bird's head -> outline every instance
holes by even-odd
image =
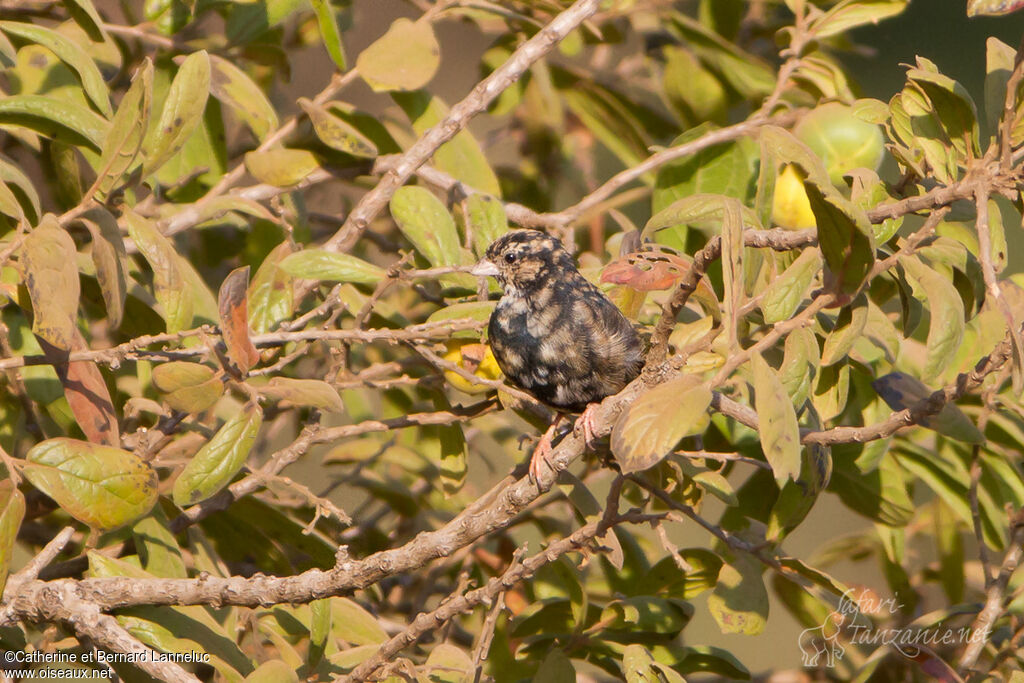
[[[539,231],[522,229],[509,232],[497,239],[488,246],[484,257],[471,271],[474,275],[495,277],[507,293],[527,293],[547,285],[554,278],[576,272],[575,266],[559,240]]]

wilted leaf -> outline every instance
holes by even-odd
[[[76,261],[76,247],[70,235],[60,227],[55,217],[51,213],[26,237],[22,245],[19,260],[25,272],[25,284],[29,292],[33,309],[33,333],[57,348],[71,351],[80,294],[80,285]]]
[[[181,65],[169,89],[158,124],[145,141],[143,175],[150,176],[180,151],[201,121],[209,94],[211,77],[210,60],[205,50],[200,50],[189,55]]]
[[[390,202],[391,213],[403,234],[427,260],[433,266],[453,265],[461,263],[460,244],[454,220],[443,203],[428,190],[417,186],[405,186],[396,191]]]
[[[356,67],[361,77],[376,91],[407,91],[416,90],[427,84],[434,76],[440,63],[440,49],[431,24],[427,21],[411,21],[406,18],[397,18],[386,33],[364,50],[357,58]]]
[[[676,445],[683,437],[701,433],[707,428],[710,417],[707,412],[712,396],[710,389],[693,375],[685,375],[664,383],[641,395],[629,408],[620,415],[612,429],[611,444],[612,451],[623,473],[630,473],[645,470],[660,462]]]
[[[297,278],[366,284],[376,284],[385,277],[386,271],[380,267],[348,254],[332,252],[321,249],[306,249],[289,255],[281,260],[279,267],[290,275]]]
[[[88,525],[103,530],[116,528],[142,516],[151,509],[157,498],[157,474],[144,462],[132,453],[115,448],[64,438],[56,438],[39,443],[28,452],[23,472],[31,483],[53,499],[71,516]]]
[[[52,52],[62,61],[74,70],[90,100],[99,112],[109,118],[113,113],[109,99],[109,92],[100,70],[92,59],[77,43],[56,31],[38,25],[12,21],[0,21],[0,29],[7,34],[43,46]]]
[[[245,409],[226,422],[210,440],[192,459],[178,476],[173,486],[173,501],[180,507],[196,504],[213,496],[230,483],[246,461],[262,422],[262,411],[257,404],[248,404]]]
[[[24,496],[14,485],[13,481],[9,478],[0,482],[0,593],[2,593],[7,579],[14,546],[26,509]]]
[[[890,408],[896,411],[903,410],[929,398],[933,392],[922,382],[918,379],[900,372],[893,372],[875,380],[872,385]],[[938,414],[927,416],[920,424],[950,438],[968,443],[984,443],[985,438],[969,418],[953,403],[946,403]]]
[[[289,401],[294,404],[308,406],[332,412],[340,412],[344,410],[344,405],[336,389],[326,382],[320,380],[273,377],[268,385],[259,389],[262,394],[276,399]]]
[[[759,436],[764,453],[780,486],[788,479],[796,478],[799,474],[801,461],[801,450],[799,430],[794,406],[777,374],[758,353],[753,353],[751,357],[755,395],[755,408],[759,416],[760,430]]]
[[[111,327],[118,328],[122,320],[127,289],[126,277],[124,263],[127,257],[126,251],[122,236],[116,220],[105,208],[95,207],[82,214],[79,219],[89,230],[92,241],[91,255],[96,269],[97,280],[99,284],[106,308],[108,321]]]
[[[156,299],[163,309],[163,314],[168,332],[176,332],[187,329],[192,322],[194,306],[193,292],[186,281],[184,265],[170,241],[159,232],[154,223],[127,209],[124,214],[130,235],[136,246],[146,259],[152,269]]]
[[[768,595],[763,582],[760,563],[751,558],[741,558],[733,562],[722,566],[719,572],[718,581],[712,593],[708,598],[708,608],[722,632],[728,634],[758,635],[764,631],[769,609]]]
[[[260,141],[264,141],[269,134],[278,128],[278,119],[276,111],[263,92],[246,73],[229,61],[216,55],[210,55],[210,91],[213,96],[231,108]]]
[[[301,98],[297,101],[309,118],[319,139],[327,146],[345,153],[364,158],[373,158],[377,156],[378,151],[375,144],[349,123],[329,112],[317,103],[305,98]]]
[[[218,303],[221,332],[229,358],[243,376],[250,368],[259,361],[259,355],[250,338],[247,292],[249,273],[249,267],[245,266],[234,270],[226,277],[219,290]]]
[[[281,262],[293,251],[289,242],[283,242],[268,254],[254,276],[250,284],[248,293],[249,307],[249,324],[255,334],[263,334],[274,328],[281,322],[291,317],[293,313],[293,278],[287,271],[280,267]]]
[[[298,184],[319,167],[319,163],[314,155],[306,150],[279,148],[249,152],[245,154],[245,167],[258,181],[277,187],[288,187]]]
[[[87,349],[87,345],[78,328],[73,328],[69,349],[54,346],[41,336],[37,339],[48,361],[52,364],[61,383],[72,414],[89,441],[114,446],[120,445],[119,429],[111,398],[102,374],[94,361],[86,360],[68,362],[69,352]]]

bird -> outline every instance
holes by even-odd
[[[631,323],[605,294],[581,275],[571,257],[557,238],[536,230],[522,229],[505,232],[488,246],[482,259],[470,270],[476,276],[494,276],[504,291],[488,322],[488,341],[498,365],[509,382],[556,410],[556,416],[532,454],[528,474],[537,483],[544,465],[555,471],[549,458],[557,428],[566,415],[582,413],[578,423],[589,447],[593,440],[593,410],[602,399],[617,393],[640,374],[644,361],[641,339]]]

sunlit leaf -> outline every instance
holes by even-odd
[[[757,635],[764,631],[769,610],[768,595],[763,582],[760,563],[748,557],[723,565],[719,573],[718,582],[708,600],[708,608],[722,632],[749,635]]]
[[[155,172],[183,148],[195,129],[201,122],[210,90],[211,75],[210,60],[205,50],[200,50],[189,55],[181,65],[169,89],[158,124],[146,139],[143,146],[144,152],[143,176],[148,176]]]
[[[0,482],[0,592],[2,592],[7,580],[8,573],[17,535],[24,517],[26,507],[24,495],[14,485],[12,479],[8,478]]]
[[[168,332],[177,332],[188,328],[192,322],[194,307],[194,295],[186,283],[185,267],[170,241],[160,233],[152,222],[131,211],[126,211],[125,216],[129,233],[136,246],[146,259],[153,271],[155,295],[163,310],[163,314]]]
[[[225,423],[192,459],[178,476],[173,486],[173,501],[181,507],[195,504],[213,496],[228,485],[245,463],[262,423],[262,410],[256,404],[248,404],[245,408]]]
[[[661,384],[640,396],[616,421],[611,434],[612,451],[623,473],[630,473],[648,469],[663,459],[683,437],[701,433],[707,428],[709,417],[707,410],[712,398],[710,389],[693,375],[685,375]]]
[[[376,91],[409,91],[416,90],[427,84],[434,76],[440,63],[440,49],[430,21],[412,21],[406,18],[397,18],[385,34],[360,53],[356,61],[356,67],[361,77]]]
[[[321,380],[274,377],[266,386],[259,389],[260,393],[267,396],[288,401],[293,404],[309,406],[332,412],[340,412],[344,410],[344,405],[336,389],[326,382]]]
[[[385,271],[380,267],[348,254],[332,252],[320,249],[308,249],[285,256],[278,265],[283,271],[296,278],[345,282],[360,284],[375,284],[385,277]]]
[[[309,118],[319,139],[326,145],[339,151],[359,157],[368,158],[373,158],[377,156],[378,150],[372,141],[367,138],[353,126],[344,120],[332,114],[315,102],[305,98],[301,98],[297,101]]]
[[[0,126],[8,125],[25,127],[48,138],[75,146],[84,145],[96,151],[101,151],[109,128],[108,122],[98,115],[76,103],[38,95],[13,95],[0,98]]]
[[[113,529],[140,517],[151,509],[157,498],[157,479],[155,471],[134,454],[115,448],[64,438],[57,438],[41,442],[28,451],[23,472],[32,484],[52,498],[70,515],[89,526],[101,529]]]
[[[250,338],[247,291],[249,275],[249,267],[245,266],[234,270],[226,277],[220,288],[218,300],[220,327],[228,357],[241,374],[245,375],[251,367],[259,361],[259,355]]]
[[[799,474],[801,461],[801,449],[798,425],[794,407],[776,372],[770,367],[758,353],[752,353],[751,358],[755,396],[755,406],[760,422],[760,440],[766,458],[770,465],[777,481],[781,485],[788,479],[796,478]]]
[[[419,186],[405,186],[396,191],[390,202],[391,213],[403,234],[427,260],[433,266],[453,265],[461,262],[460,243],[454,220],[444,204],[431,192]]]
[[[249,152],[245,156],[245,167],[259,181],[278,187],[290,187],[299,183],[320,166],[315,156],[310,152],[306,150],[279,148]]]
[[[230,107],[262,142],[268,135],[278,127],[278,117],[276,111],[263,92],[247,74],[230,61],[216,55],[210,55],[210,93],[219,100]]]

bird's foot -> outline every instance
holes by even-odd
[[[599,403],[593,403],[588,405],[576,422],[574,426],[574,431],[578,430],[581,432],[587,448],[592,450],[596,441],[595,431],[596,425],[596,413]]]
[[[550,459],[553,449],[553,442],[556,432],[558,426],[563,416],[558,415],[541,438],[533,452],[529,465],[529,475],[532,481],[539,485],[542,464],[553,472],[557,472],[556,471]]]

